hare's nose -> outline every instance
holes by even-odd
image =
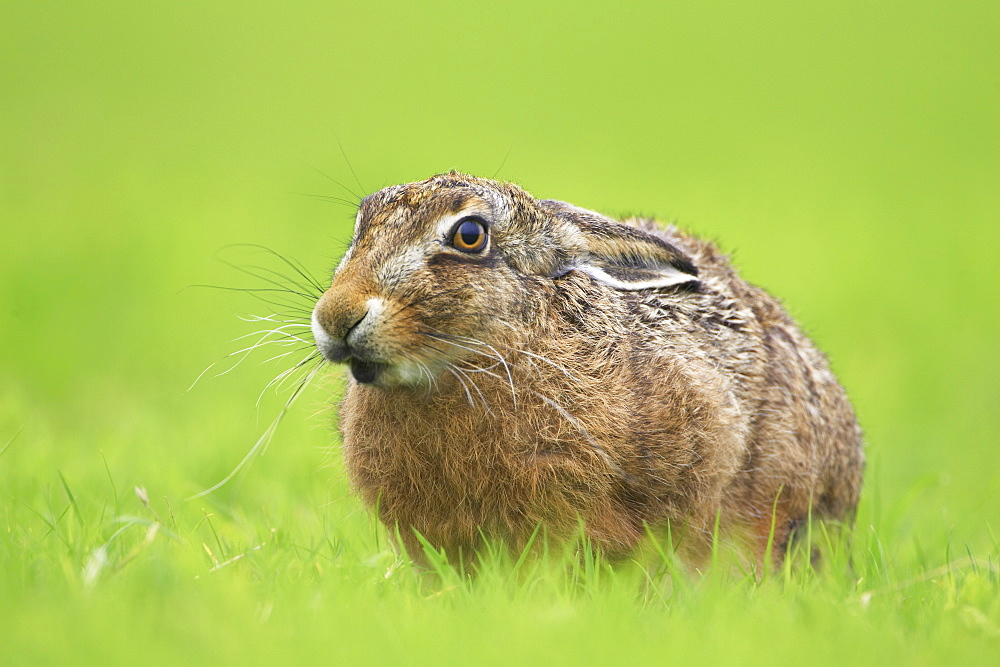
[[[357,304],[351,303],[340,294],[327,292],[317,303],[312,313],[311,328],[317,347],[327,360],[335,363],[345,361],[352,353],[347,338],[354,332],[367,315],[368,309],[365,303]]]
[[[312,314],[311,329],[318,348],[325,358],[332,362],[342,362],[351,357],[370,358],[378,346],[378,325],[381,315],[386,309],[383,299],[373,297],[359,303],[349,303],[338,294],[328,292],[317,304]]]
[[[319,308],[313,310],[311,321],[311,328],[316,345],[324,358],[334,363],[344,361],[348,355],[347,347],[344,341],[331,335],[321,321],[319,315]]]

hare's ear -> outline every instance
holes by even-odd
[[[629,291],[658,288],[698,282],[698,270],[687,256],[664,239],[631,226],[612,220],[593,212],[558,201],[548,200],[539,203],[566,226],[567,244],[566,262],[557,275],[577,270],[587,274],[599,282],[615,289]]]

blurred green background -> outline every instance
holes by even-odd
[[[309,195],[353,198],[339,183],[366,192],[454,168],[518,182],[539,197],[558,198],[614,215],[642,213],[673,221],[720,242],[749,279],[778,294],[831,358],[867,432],[870,464],[861,517],[886,525],[899,542],[985,546],[1000,523],[997,224],[1000,198],[1000,2],[894,2],[404,3],[4,2],[0,14],[0,446],[19,433],[0,458],[0,494],[7,533],[37,519],[29,510],[62,493],[59,475],[78,486],[114,483],[122,497],[136,484],[175,503],[219,480],[240,460],[278,410],[286,394],[270,395],[255,409],[258,392],[282,366],[255,361],[186,391],[204,367],[236,348],[232,339],[254,329],[235,316],[266,311],[245,295],[189,285],[260,286],[216,259],[256,264],[261,257],[225,246],[253,242],[290,255],[326,278],[350,233],[354,210]],[[334,442],[328,405],[339,384],[336,373],[305,396],[279,430],[269,451],[237,484],[218,493],[251,514],[274,497],[273,514],[313,503],[334,523],[357,510],[326,450]]]

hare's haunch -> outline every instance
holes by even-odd
[[[569,539],[583,526],[588,537],[610,555],[626,555],[651,528],[682,536],[680,548],[694,560],[705,554],[717,519],[724,534],[749,538],[751,552],[760,560],[770,543],[778,561],[793,528],[810,517],[849,522],[858,500],[864,462],[861,434],[849,401],[822,356],[773,297],[743,280],[713,245],[644,218],[619,221],[555,200],[537,200],[516,185],[451,173],[378,191],[361,201],[353,241],[312,315],[316,344],[329,361],[349,364],[352,377],[340,413],[346,463],[354,487],[387,525],[397,527],[411,555],[421,553],[413,531],[450,553],[471,553],[485,534],[520,549],[540,524],[550,539]]]

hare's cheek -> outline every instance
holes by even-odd
[[[390,305],[380,298],[375,297],[367,300],[365,314],[347,330],[344,340],[352,355],[368,359],[375,359],[386,360],[385,347],[391,347],[392,337],[392,327],[387,316],[390,311]]]
[[[388,386],[420,386],[425,385],[433,381],[432,369],[432,365],[425,364],[421,365],[410,361],[404,361],[390,367],[385,371],[383,379],[384,383]]]

